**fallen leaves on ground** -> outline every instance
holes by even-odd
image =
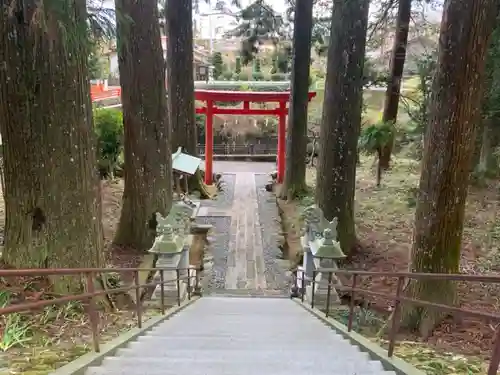
[[[407,271],[410,257],[414,216],[420,169],[418,162],[408,159],[395,159],[391,169],[383,176],[381,188],[376,186],[373,158],[362,157],[361,164],[357,171],[357,183],[355,209],[357,234],[361,245],[358,252],[353,255],[348,268],[374,271],[401,272]],[[484,359],[490,356],[496,326],[476,318],[465,317],[461,319],[447,319],[436,329],[432,337],[425,343],[418,337],[408,334],[399,335],[401,340],[408,340],[414,344],[398,345],[407,352],[397,350],[398,354],[413,363],[422,362],[422,357],[427,358],[419,366],[430,374],[469,374],[484,373]],[[500,222],[496,216],[500,202],[498,188],[494,181],[481,188],[471,187],[469,193],[467,202],[462,245],[461,268],[462,272],[472,274],[485,273],[497,275],[500,268],[500,254],[498,250],[500,235]],[[500,308],[500,288],[495,285],[461,283],[458,288],[461,307],[484,311],[498,312]],[[387,278],[365,277],[362,283],[363,287],[383,293],[395,294],[396,279]],[[390,311],[391,301],[378,298],[371,300],[374,311]],[[299,204],[291,207],[286,214],[295,217],[290,221],[298,221],[301,208]],[[314,188],[316,170],[308,167],[307,174],[308,185]],[[461,360],[456,360],[461,354],[472,364],[470,368],[462,364]],[[312,198],[308,197],[303,205],[313,204]],[[480,372],[475,372],[474,366],[479,366]],[[438,353],[454,353],[444,356]],[[441,358],[434,361],[433,356]],[[452,359],[446,362],[443,358]],[[428,350],[434,354],[429,356]],[[450,365],[455,361],[456,365]]]

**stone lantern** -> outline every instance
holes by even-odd
[[[301,238],[301,242],[304,252],[303,266],[298,268],[297,275],[298,283],[297,288],[301,289],[302,277],[308,282],[304,282],[306,298],[311,301],[313,294],[313,284],[311,280],[315,275],[314,284],[314,294],[315,302],[319,303],[326,298],[328,289],[328,273],[323,274],[315,271],[322,268],[336,269],[338,260],[345,258],[344,254],[337,239],[337,217],[330,222],[324,218],[322,210],[316,205],[312,205],[304,210],[305,228],[304,234]],[[339,301],[338,294],[333,286],[330,292],[330,302],[334,303]],[[338,285],[338,280],[336,276],[332,274],[332,284]]]

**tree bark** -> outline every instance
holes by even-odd
[[[197,156],[197,140],[195,116],[193,58],[192,0],[166,0],[166,24],[167,48],[167,79],[169,112],[171,116],[172,134],[172,147],[175,151],[180,146],[189,154]]]
[[[320,137],[319,161],[317,175],[316,197],[319,206],[328,220],[338,217],[338,234],[340,243],[344,252],[349,253],[356,241],[354,218],[354,204],[357,146],[361,123],[362,107],[363,76],[369,0],[346,1],[335,0],[333,8],[331,34],[328,52],[328,62]]]
[[[383,122],[390,122],[395,123],[397,119],[398,109],[400,98],[400,93],[407,48],[408,40],[409,27],[411,15],[411,8],[412,0],[399,0],[398,8],[398,12],[396,24],[396,31],[392,53],[390,67],[390,77],[385,96],[384,109],[382,119]],[[379,169],[385,170],[389,168],[394,140],[392,139],[383,148],[379,160]]]
[[[433,83],[429,120],[426,133],[420,185],[420,193],[415,216],[415,226],[410,267],[412,272],[441,273],[459,273],[459,268],[465,204],[467,195],[471,163],[479,120],[486,52],[490,35],[493,29],[498,8],[498,0],[478,0],[470,2],[459,0],[446,0],[442,18],[438,56],[438,67]],[[413,298],[446,304],[456,303],[455,283],[435,280],[429,281],[410,281],[406,292]],[[403,323],[411,328],[419,328],[423,336],[428,336],[443,315],[422,307],[408,307],[403,313]]]
[[[0,97],[0,129],[3,141],[5,176],[5,209],[6,215],[4,261],[17,268],[49,268],[101,267],[103,259],[103,236],[101,219],[100,188],[96,165],[96,151],[93,131],[88,72],[88,40],[85,1],[65,0],[65,14],[48,3],[43,9],[35,0],[26,1],[4,2],[0,5]],[[54,288],[60,293],[74,291],[82,286],[75,277],[55,278]]]
[[[289,114],[287,135],[286,156],[286,168],[283,188],[281,189],[282,198],[292,199],[306,191],[307,188],[305,178],[306,174],[307,136],[309,77],[311,58],[310,52],[311,48],[312,28],[313,17],[312,13],[313,7],[313,2],[309,0],[297,0],[295,6],[293,49],[291,99],[289,106]]]
[[[165,83],[165,65],[161,43],[157,4],[157,0],[116,0],[119,68],[122,91],[122,101],[124,124],[124,141],[125,181],[122,212],[114,243],[144,250],[148,249],[153,244],[156,224],[155,213],[168,214],[172,201],[172,173],[170,140]]]

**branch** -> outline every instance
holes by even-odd
[[[389,2],[387,6],[383,10],[382,15],[375,23],[371,29],[370,33],[367,40],[371,40],[374,34],[378,29],[387,19],[391,10],[393,9],[395,5],[397,0],[389,0]]]

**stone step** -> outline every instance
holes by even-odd
[[[121,368],[93,367],[88,369],[85,375],[291,375],[291,373],[286,370],[280,370],[268,373],[264,373],[258,368],[245,368],[242,366],[236,369],[229,368],[220,370],[202,369],[190,370],[186,373],[179,373],[179,370],[168,367],[168,363],[164,363],[161,367],[154,368],[142,367],[134,372],[130,372],[127,368]],[[314,371],[307,374],[322,375],[396,375],[396,373],[392,371],[381,372],[376,370],[352,373],[352,371],[339,369],[340,370],[329,370],[324,372]]]
[[[278,346],[280,350],[315,350],[314,340],[302,341],[284,340],[267,340],[264,338],[258,340],[230,338],[232,339],[214,339],[198,340],[190,338],[183,339],[179,337],[175,339],[163,338],[151,336],[149,337],[141,337],[137,342],[129,343],[129,348],[139,351],[143,351],[156,350],[160,353],[168,352],[178,350],[203,350],[208,347],[213,350],[226,350],[229,352],[233,350],[245,350],[249,351],[256,350],[273,350]],[[348,341],[335,339],[329,340],[323,339],[317,344],[327,350],[334,350],[340,347],[346,350],[352,348]]]
[[[249,298],[253,297],[264,298],[262,297],[281,298],[289,298],[289,294],[285,291],[281,290],[265,289],[266,290],[248,289],[215,289],[213,290],[207,291],[207,295],[214,297],[236,297],[240,298],[245,297]]]
[[[284,362],[278,355],[273,362],[259,362],[257,366],[250,355],[245,362],[231,362],[214,360],[212,361],[207,360],[201,361],[197,359],[193,360],[184,360],[180,361],[172,359],[167,359],[159,357],[148,357],[127,359],[123,358],[109,358],[100,366],[117,372],[124,367],[129,371],[129,374],[138,374],[144,369],[150,368],[152,369],[164,367],[165,370],[175,370],[179,374],[220,374],[232,369],[233,374],[256,374],[256,370],[251,367],[258,367],[262,374],[291,373],[313,374],[320,373],[325,374],[333,370],[340,372],[338,373],[355,374],[362,372],[369,373],[379,373],[384,371],[379,361],[369,361],[357,362],[353,360],[348,362],[341,358],[323,358],[322,362],[316,361],[309,361],[305,356],[302,361]],[[225,358],[221,352],[220,357]]]
[[[259,341],[259,338],[255,338],[255,334],[247,333],[242,333],[235,337],[234,336],[229,329],[219,330],[212,332],[199,333],[190,331],[173,330],[168,327],[164,328],[155,328],[147,333],[146,335],[140,337],[148,340],[153,338],[169,340],[185,339],[204,340],[210,339],[214,341],[219,341],[231,339],[237,341]],[[298,335],[279,333],[270,338],[266,336],[262,340],[271,340],[275,341],[288,340],[300,340],[305,342],[312,341],[320,343],[323,342],[327,343],[334,342],[347,342],[341,335],[334,334],[330,337],[309,337],[305,338]],[[255,331],[258,335],[258,330]]]
[[[231,298],[215,296],[201,298],[122,349],[118,350],[115,356],[106,358],[100,367],[87,369],[86,375],[221,375],[288,375],[292,374],[339,375],[395,375],[394,372],[385,371],[381,363],[370,359],[369,355],[353,345],[293,301],[285,298]]]
[[[303,354],[298,354],[296,350],[272,350],[253,350],[251,351],[239,349],[235,349],[224,352],[229,355],[222,355],[221,350],[217,350],[210,348],[202,351],[195,351],[188,349],[164,351],[159,352],[165,360],[184,361],[182,360],[191,361],[207,362],[220,361],[230,363],[244,363],[250,361],[254,361],[257,363],[274,363],[279,357],[279,361],[283,361],[289,363],[302,362],[307,356],[307,360],[312,362],[328,360],[330,363],[331,357],[325,357],[324,352],[313,348],[306,350],[299,350]],[[116,357],[110,357],[114,360],[118,358],[128,359],[150,357],[151,353],[138,352],[135,348],[130,347],[117,350]],[[370,361],[368,353],[363,352],[353,347],[353,350],[345,353],[341,358],[359,361]]]

